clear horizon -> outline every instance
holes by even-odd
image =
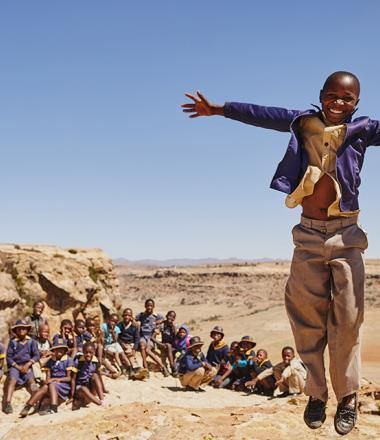
[[[380,119],[378,100],[378,21],[380,2],[363,7],[353,0],[321,1],[310,11],[301,0],[234,3],[214,0],[186,3],[174,1],[133,3],[116,0],[109,2],[90,0],[61,2],[20,0],[1,4],[0,48],[2,72],[0,92],[0,137],[3,163],[0,184],[2,193],[1,238],[4,242],[50,244],[65,247],[100,247],[112,258],[165,260],[183,254],[190,258],[223,257],[237,254],[242,259],[274,258],[290,260],[292,252],[291,229],[299,221],[300,209],[286,209],[283,194],[269,189],[269,183],[288,143],[289,134],[262,130],[219,117],[189,120],[179,107],[187,101],[183,94],[200,89],[212,102],[239,101],[303,109],[318,103],[319,91],[327,75],[336,70],[351,70],[361,79],[362,91],[358,114]],[[369,235],[369,248],[365,255],[367,259],[380,255],[380,236],[377,232],[380,209],[376,190],[380,151],[372,146],[367,152],[360,190],[361,222]]]

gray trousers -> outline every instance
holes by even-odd
[[[306,382],[305,393],[326,402],[328,397],[324,360],[324,352],[327,344],[330,358],[330,375],[333,389],[338,400],[358,390],[360,386],[360,329],[363,321],[364,307],[364,293],[365,273],[362,255],[368,245],[366,233],[357,225],[357,217],[345,218],[326,221],[313,220],[301,217],[301,223],[292,229],[295,248],[285,295],[285,302],[298,353],[308,370]]]

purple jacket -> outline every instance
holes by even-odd
[[[285,132],[291,132],[291,137],[285,155],[279,164],[270,186],[273,189],[289,194],[295,190],[303,176],[309,163],[307,151],[303,146],[301,136],[297,133],[299,117],[319,113],[314,110],[301,111],[233,102],[226,102],[224,109],[225,117],[260,127]],[[359,210],[358,197],[361,180],[360,175],[367,146],[380,144],[380,121],[372,120],[367,117],[360,117],[352,120],[345,121],[347,125],[347,132],[342,145],[337,152],[336,169],[336,176],[342,192],[340,206],[341,212]]]

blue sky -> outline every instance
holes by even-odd
[[[362,93],[359,113],[380,120],[378,76],[380,69],[378,22],[380,4],[374,0],[361,3],[349,0],[332,2],[276,1],[147,1],[135,2],[118,0],[44,1],[14,1],[0,4],[0,115],[1,171],[0,176],[1,206],[0,225],[2,242],[55,244],[67,247],[102,247],[111,257],[142,258],[203,257],[290,258],[292,250],[290,229],[299,220],[300,209],[290,210],[284,206],[284,195],[269,189],[269,182],[287,146],[288,135],[258,129],[219,117],[190,120],[180,111],[184,93],[200,89],[210,100],[221,103],[232,100],[301,109],[318,102],[319,90],[326,76],[336,70],[353,70],[362,81]],[[361,197],[361,222],[369,234],[370,244],[367,257],[380,257],[378,182],[380,151],[373,147],[368,150],[362,176]]]

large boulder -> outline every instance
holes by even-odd
[[[31,312],[33,303],[37,300],[42,300],[45,304],[44,314],[49,320],[54,331],[58,328],[60,320],[64,318],[85,317],[98,315],[102,318],[110,311],[116,311],[120,309],[121,303],[118,280],[113,271],[112,262],[101,249],[64,249],[54,246],[30,245],[10,245],[0,245],[0,339],[4,339],[7,334],[9,324],[16,319],[24,317]]]

